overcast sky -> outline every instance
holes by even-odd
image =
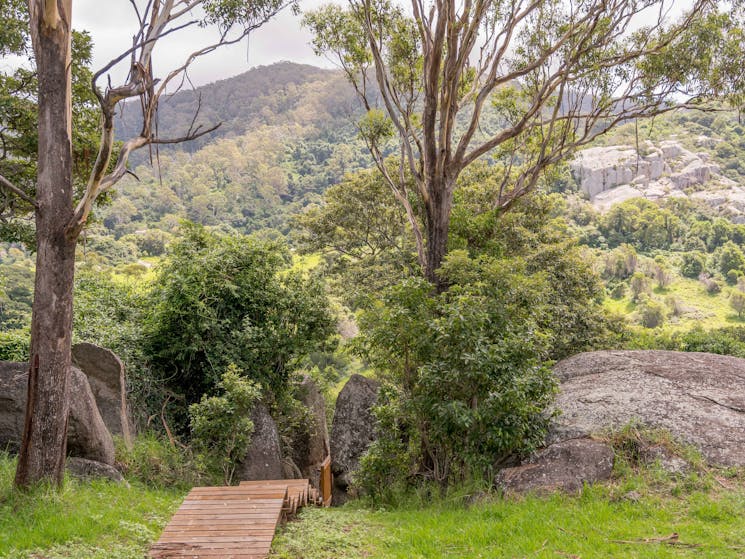
[[[248,40],[234,46],[223,48],[195,62],[191,67],[189,75],[195,85],[200,85],[240,74],[255,66],[266,65],[285,60],[325,67],[334,67],[329,61],[315,56],[309,46],[311,34],[300,26],[300,16],[293,15],[289,9],[285,11],[253,33]],[[73,24],[75,29],[90,31],[94,44],[93,70],[97,70],[130,46],[137,27],[137,21],[129,0],[73,0]],[[193,27],[179,31],[165,38],[156,50],[155,65],[155,75],[162,75],[170,69],[178,67],[190,52],[206,44],[209,37],[216,38],[216,30]],[[692,0],[666,0],[665,4],[676,15],[691,5]],[[300,0],[300,8],[306,12],[330,1],[342,3],[346,0]],[[128,70],[128,65],[125,61],[112,76],[115,83],[120,82]],[[0,61],[0,69],[6,70],[22,61],[10,59]],[[145,0],[136,0],[139,5],[143,5]],[[639,24],[647,23],[642,16]]]
[[[240,74],[255,66],[266,65],[282,60],[286,60],[326,67],[332,67],[326,59],[315,57],[309,45],[311,38],[310,34],[300,26],[300,16],[296,16],[288,9],[250,35],[248,42],[218,50],[193,64],[189,74],[195,86]],[[131,45],[133,35],[137,28],[137,21],[130,3],[126,0],[73,0],[73,25],[75,29],[90,31],[94,44],[94,55],[93,68],[98,69]],[[186,55],[205,43],[205,36],[216,37],[216,31],[194,27],[177,32],[163,40],[155,60],[155,72],[161,74],[181,64]],[[308,10],[327,2],[328,0],[301,0],[301,9]],[[123,72],[127,69],[124,63]]]

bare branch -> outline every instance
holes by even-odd
[[[11,192],[23,200],[35,207],[37,207],[37,202],[22,190],[16,186],[6,178],[0,174],[0,186],[5,189]]]

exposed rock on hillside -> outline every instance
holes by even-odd
[[[298,477],[309,478],[315,487],[319,487],[320,477],[320,465],[329,454],[329,437],[326,418],[326,410],[325,399],[314,381],[306,375],[298,389],[298,399],[308,411],[310,420],[307,430],[299,440],[294,441],[292,451],[294,462],[302,475]]]
[[[74,396],[71,405],[67,448],[70,455],[88,459],[110,465],[114,464],[114,447],[113,440],[100,414],[86,376],[78,369],[73,366],[71,377],[71,392]],[[19,449],[23,431],[28,383],[28,363],[0,362],[0,447],[15,451]]]
[[[104,422],[111,433],[117,435],[121,435],[128,445],[132,443],[132,426],[126,398],[125,367],[116,354],[109,350],[90,343],[80,343],[73,346],[72,351],[73,363],[83,371],[88,378],[89,383]]]
[[[82,479],[103,478],[119,483],[125,483],[124,477],[117,469],[110,465],[82,458],[71,457],[66,460],[66,469],[74,476]]]
[[[496,483],[507,492],[519,492],[542,490],[550,491],[554,490],[577,491],[585,484],[609,479],[612,473],[614,457],[613,451],[607,444],[589,439],[578,439],[563,441],[549,446],[535,455],[527,464],[502,470]]]
[[[332,460],[332,471],[334,475],[333,504],[343,504],[347,499],[347,490],[351,481],[351,475],[359,468],[359,459],[375,438],[375,419],[371,411],[377,400],[379,384],[373,380],[356,374],[351,377],[338,395],[332,427],[330,443]]]
[[[700,199],[736,220],[745,223],[745,188],[720,174],[719,166],[710,161],[707,153],[694,153],[686,149],[678,141],[668,140],[656,146],[650,141],[645,142],[638,152],[634,146],[618,146],[598,147],[580,151],[570,165],[572,172],[582,191],[587,194],[595,207],[604,212],[614,204],[635,197],[641,197],[654,200],[666,197],[679,197]]]
[[[236,473],[238,480],[271,480],[282,479],[284,475],[282,452],[278,428],[265,406],[259,404],[254,410],[251,417],[254,424],[254,431],[245,458],[239,466]]]
[[[556,405],[562,412],[555,422],[549,438],[551,442],[583,437],[609,429],[617,429],[633,421],[650,427],[668,430],[673,436],[698,448],[710,463],[727,466],[745,466],[745,359],[711,354],[662,351],[600,351],[580,354],[557,363],[554,369],[562,384]]]

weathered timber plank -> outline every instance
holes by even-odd
[[[268,555],[277,524],[283,519],[283,510],[293,515],[300,506],[307,504],[312,495],[308,480],[270,480],[262,482],[252,482],[234,487],[205,487],[192,489],[163,532],[158,542],[152,546],[148,556],[154,559],[181,558],[201,559],[265,559]]]

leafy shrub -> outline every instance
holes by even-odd
[[[179,447],[162,438],[151,430],[137,436],[131,448],[127,447],[121,438],[116,438],[116,459],[117,465],[127,479],[137,481],[152,487],[191,487],[199,482],[200,476],[189,449],[184,447]]]
[[[218,388],[223,393],[219,396],[203,396],[200,402],[189,406],[192,434],[191,441],[197,455],[197,459],[209,476],[221,475],[223,484],[231,485],[236,467],[246,453],[254,427],[250,414],[261,393],[260,386],[244,378],[235,365],[230,365],[219,381]]]
[[[643,272],[634,273],[629,282],[633,300],[638,301],[644,295],[650,292],[649,280]]]
[[[657,328],[663,324],[665,317],[665,308],[663,304],[653,299],[645,298],[639,305],[638,310],[640,318],[640,323],[647,328]]]
[[[407,279],[370,305],[360,318],[361,334],[359,350],[393,386],[377,410],[379,438],[366,459],[359,479],[371,491],[380,491],[379,483],[405,482],[412,474],[446,485],[472,476],[489,478],[496,464],[508,457],[530,450],[542,442],[550,415],[544,412],[554,396],[555,382],[548,368],[540,363],[549,346],[550,334],[539,329],[536,322],[547,311],[541,301],[543,277],[536,275],[526,277],[520,259],[501,260],[484,257],[474,261],[458,250],[449,255],[442,271],[452,285],[447,293],[433,295],[430,284],[422,279]]]
[[[30,337],[30,333],[25,330],[9,330],[7,331],[0,331],[0,360],[7,361],[14,361],[21,362],[28,361],[29,357]]]
[[[680,270],[682,275],[689,278],[697,278],[705,271],[705,258],[704,254],[698,251],[683,253]]]
[[[334,324],[324,288],[316,281],[283,270],[289,254],[278,243],[257,241],[248,237],[221,235],[192,224],[183,224],[183,238],[171,245],[171,253],[161,270],[153,295],[144,348],[154,371],[175,392],[183,395],[187,404],[199,401],[203,394],[210,393],[220,380],[220,374],[232,363],[268,391],[279,392],[286,388],[288,378],[300,359],[323,345],[332,333]]]
[[[729,302],[732,309],[737,313],[739,318],[742,318],[745,311],[745,293],[736,290],[731,293]]]

